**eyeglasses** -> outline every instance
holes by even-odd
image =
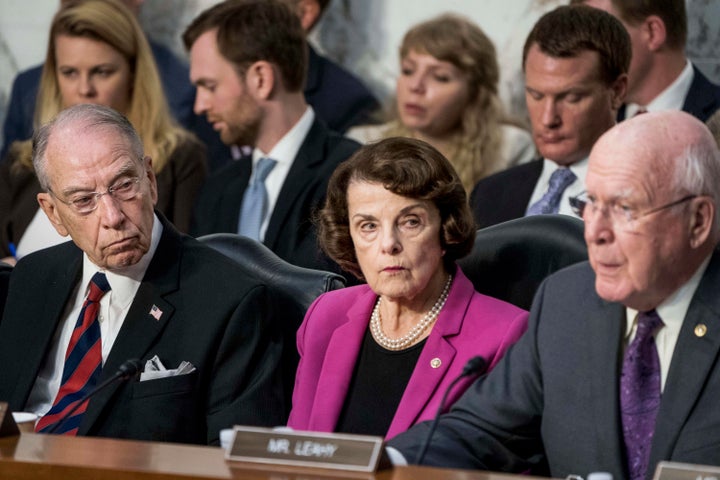
[[[595,199],[588,197],[586,191],[568,199],[573,212],[581,218],[584,218],[587,208],[590,207],[590,211],[594,213],[607,210],[612,223],[622,229],[632,230],[639,219],[660,211],[676,206],[702,195],[688,195],[677,200],[642,212],[640,212],[635,208],[617,203],[612,203],[604,206],[600,204]]]
[[[134,177],[132,178],[127,178],[109,187],[106,192],[83,192],[72,194],[69,200],[64,200],[53,193],[52,190],[48,189],[53,196],[61,202],[71,207],[79,214],[88,214],[92,212],[97,208],[99,200],[102,196],[109,194],[115,199],[119,201],[128,201],[134,198],[140,192],[140,177]]]

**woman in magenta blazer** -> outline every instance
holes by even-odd
[[[288,425],[298,430],[331,431],[381,435],[389,438],[435,415],[445,390],[460,373],[470,358],[481,355],[490,369],[527,328],[527,312],[505,302],[479,294],[454,262],[472,249],[475,231],[463,186],[449,162],[428,143],[408,138],[391,138],[364,147],[335,171],[329,183],[326,204],[320,213],[318,238],[324,251],[342,267],[365,280],[367,284],[326,293],[313,302],[298,333],[297,344],[301,358],[296,377],[292,408]],[[467,377],[452,390],[446,408],[452,404],[473,380]]]

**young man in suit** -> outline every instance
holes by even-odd
[[[284,345],[276,324],[280,318],[274,292],[217,252],[180,233],[154,209],[158,191],[150,158],[143,155],[142,142],[130,123],[115,111],[104,106],[84,104],[66,109],[35,134],[33,164],[43,190],[37,200],[58,232],[72,241],[24,257],[14,268],[0,331],[0,396],[15,411],[29,411],[42,416],[35,428],[39,432],[206,444],[218,444],[220,430],[238,424],[271,426],[284,423],[289,405],[285,405],[284,371],[280,368]],[[113,383],[86,402],[79,402],[97,385],[112,377],[128,359],[140,359],[141,377]],[[186,361],[185,372],[172,373]],[[150,362],[160,371],[151,373]]]
[[[244,2],[228,1],[211,7],[194,20],[182,37],[190,53],[192,82],[197,86],[196,113],[205,114],[226,144],[254,146],[252,155],[235,162],[208,179],[197,203],[193,232],[197,236],[221,232],[236,232],[261,241],[287,262],[306,267],[325,268],[326,264],[317,247],[310,214],[324,199],[328,178],[339,163],[346,159],[359,147],[357,143],[328,130],[317,118],[312,108],[307,105],[302,91],[307,64],[305,34],[295,13],[283,2],[255,0]]]
[[[588,155],[596,139],[615,124],[617,111],[624,99],[627,83],[627,73],[631,55],[631,46],[629,36],[618,20],[605,12],[585,6],[565,6],[552,11],[540,18],[526,39],[523,55],[526,89],[526,99],[535,145],[543,158],[495,174],[478,182],[471,193],[471,204],[478,227],[482,228],[529,214],[548,213],[572,214],[567,198],[583,191]]]
[[[640,112],[670,110],[683,110],[695,116],[704,122],[720,107],[720,86],[714,84],[694,65],[687,58],[685,52],[687,37],[687,17],[685,0],[572,0],[571,3],[582,3],[608,12],[620,20],[630,34],[633,53],[629,71],[627,102],[620,110],[618,120],[630,118]]]
[[[586,191],[577,204],[584,220],[589,260],[547,277],[533,303],[528,330],[486,378],[475,383],[448,414],[442,415],[425,460],[425,464],[519,472],[526,471],[558,478],[597,471],[610,472],[614,478],[650,479],[659,460],[720,465],[720,412],[716,406],[720,388],[720,299],[716,293],[720,278],[719,226],[717,200],[720,196],[720,152],[710,132],[699,120],[684,112],[670,111],[644,114],[621,123],[600,138],[591,152]],[[422,424],[389,442],[410,460],[426,436],[428,425]]]

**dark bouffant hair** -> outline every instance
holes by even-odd
[[[440,243],[445,251],[444,262],[448,271],[453,271],[455,261],[469,253],[474,243],[475,227],[471,211],[468,205],[466,192],[457,174],[447,159],[435,148],[420,140],[402,137],[392,137],[363,147],[335,170],[329,182],[326,202],[316,219],[320,247],[344,269],[362,279],[363,275],[358,263],[349,227],[347,191],[352,182],[380,183],[389,191],[402,196],[432,202],[439,210],[441,221]]]

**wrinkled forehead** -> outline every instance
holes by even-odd
[[[142,160],[133,149],[130,141],[116,130],[107,126],[79,128],[61,127],[51,133],[45,153],[46,165],[46,170],[54,186],[58,186],[56,182],[81,175],[87,177],[96,174],[99,179],[112,177],[122,173],[140,174],[143,168]]]

